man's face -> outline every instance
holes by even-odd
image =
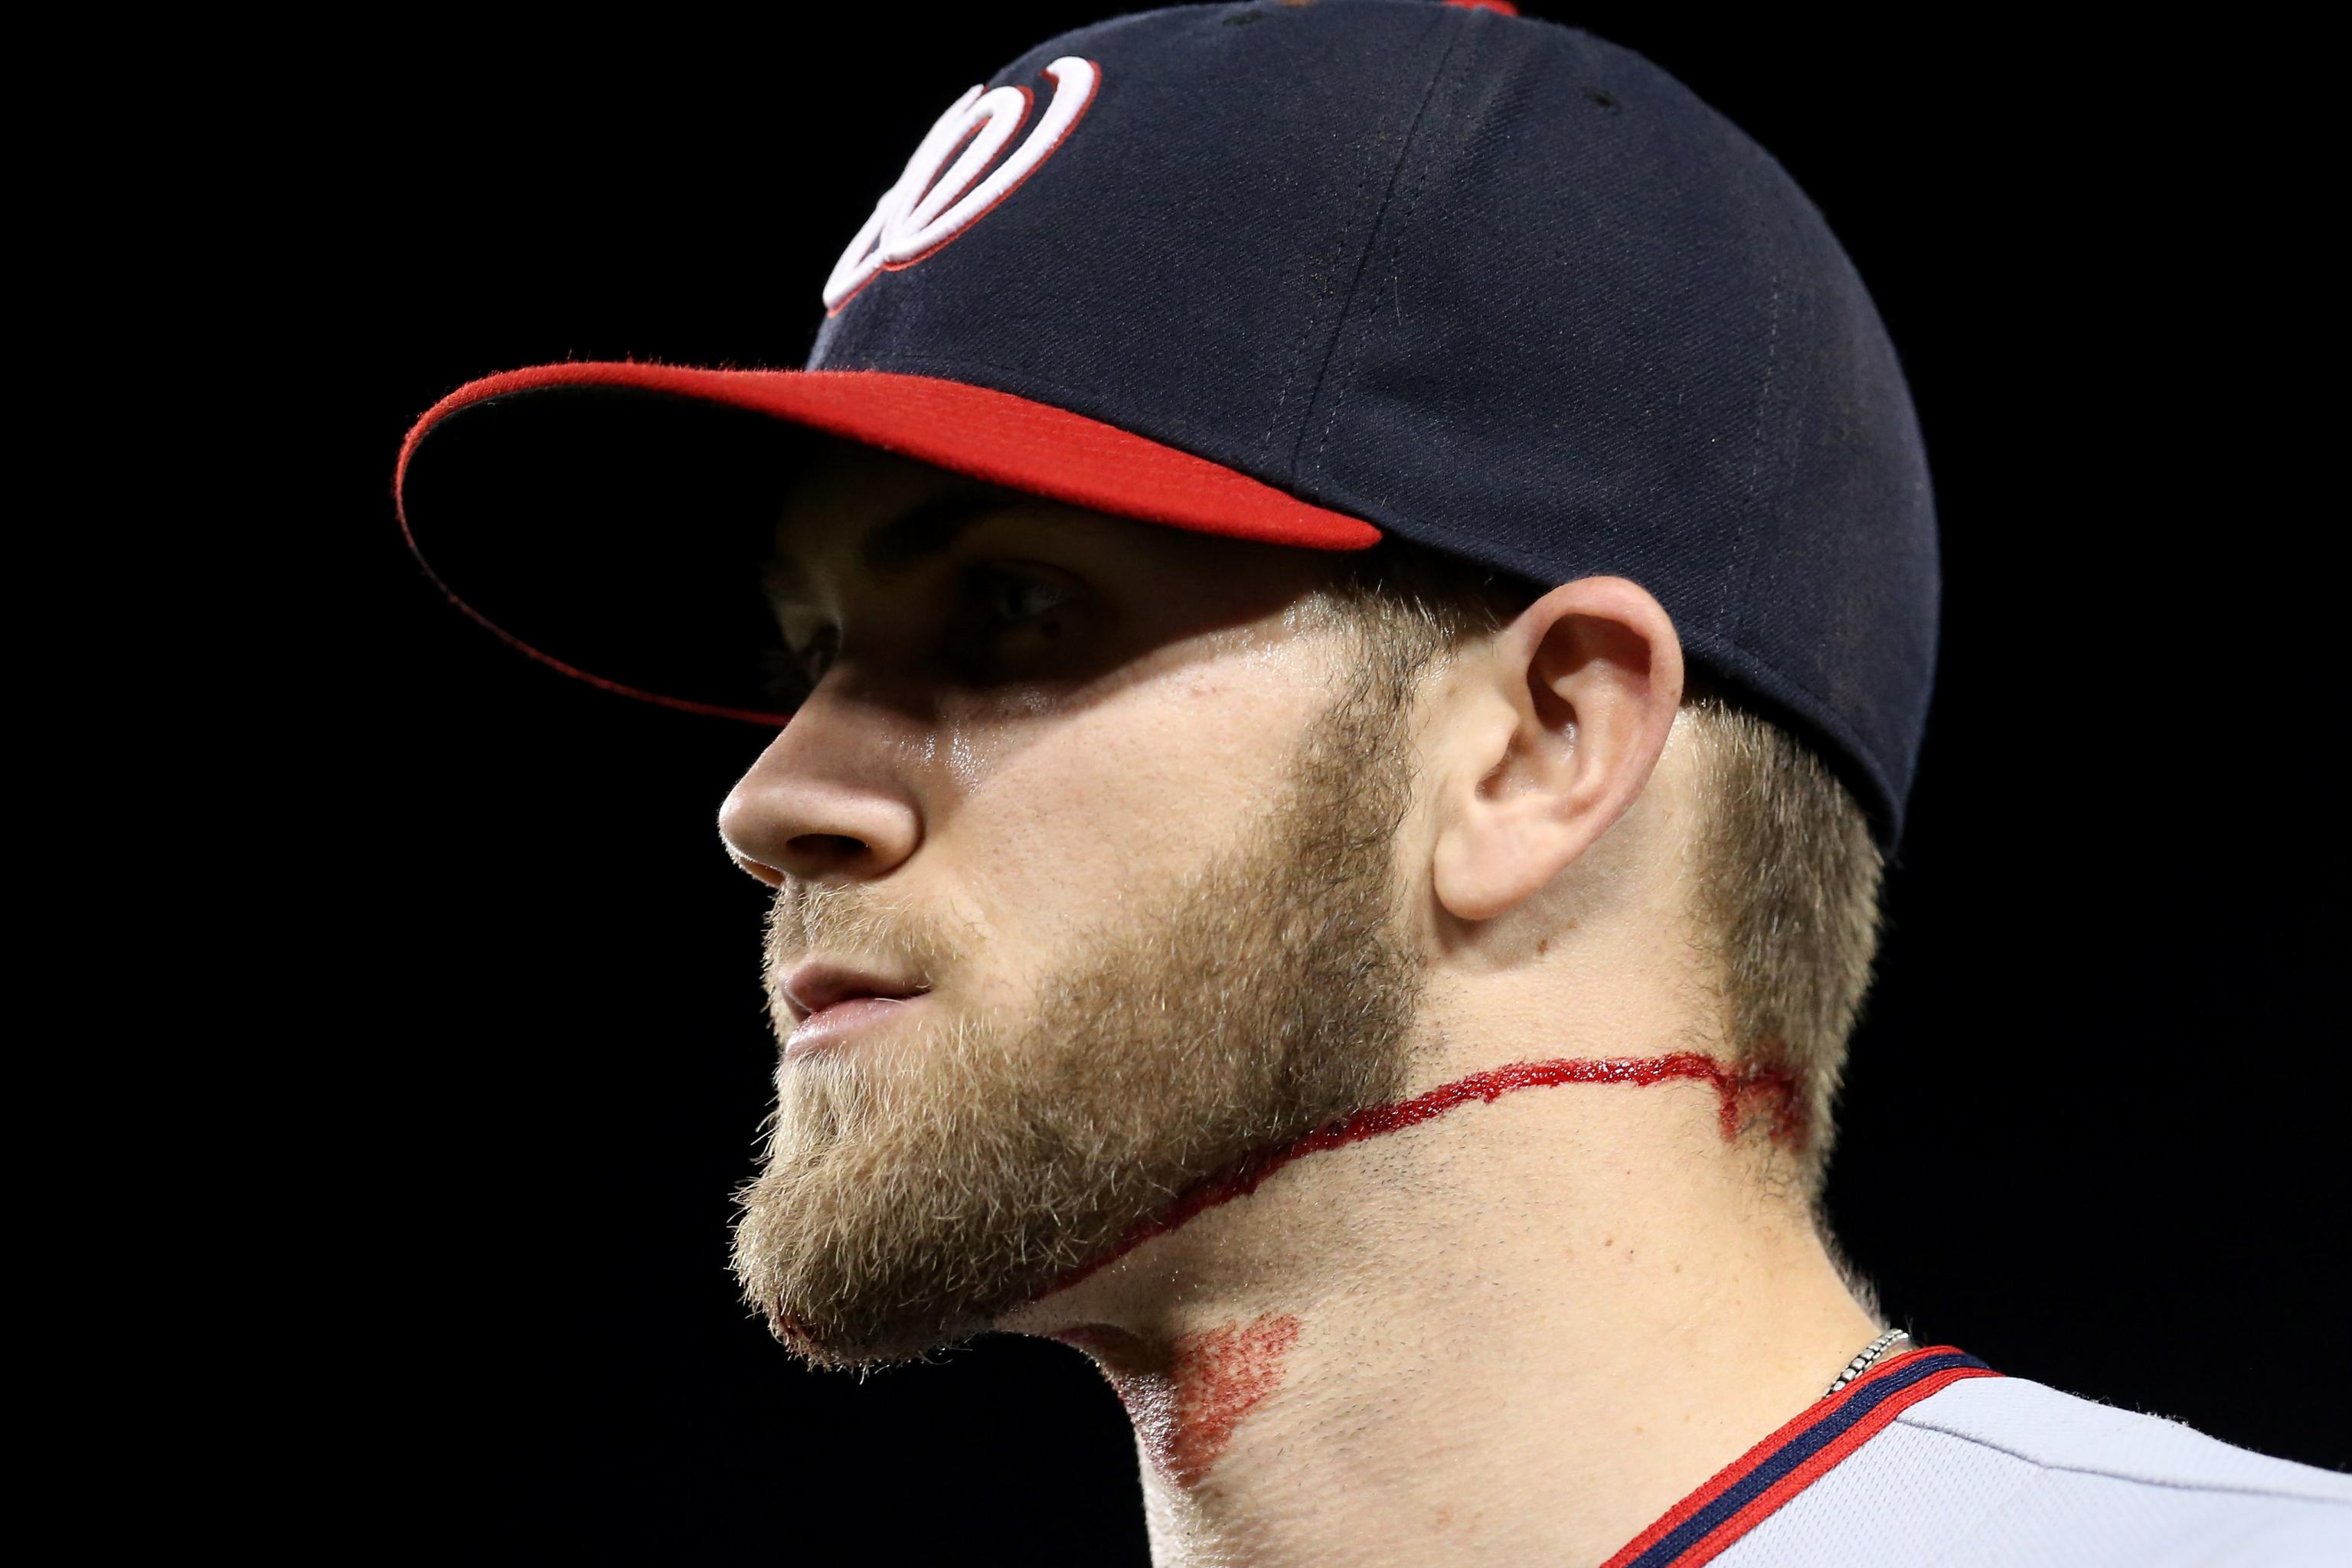
[[[828,1365],[896,1360],[968,1337],[1100,1255],[1196,1184],[1402,1089],[1426,971],[1395,846],[1412,802],[1412,716],[1312,589],[1329,566],[1314,552],[1204,536],[1018,497],[858,447],[813,468],[788,503],[778,543],[806,598],[780,609],[794,647],[837,647],[808,702],[730,795],[720,822],[732,854],[777,889],[766,948],[772,1013],[789,1030],[783,980],[811,957],[903,978],[926,988],[876,1026],[782,1060],[766,1172],[743,1190],[734,1266],[747,1295],[789,1346]],[[870,530],[908,517],[966,524],[944,552],[908,564],[906,542],[871,562],[856,547]]]

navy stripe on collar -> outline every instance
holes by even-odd
[[[1959,1379],[2000,1374],[1984,1363],[1950,1346],[1937,1346],[1894,1359],[1791,1421],[1710,1479],[1603,1564],[1603,1568],[1692,1568],[1711,1559],[1887,1425],[1904,1409]]]

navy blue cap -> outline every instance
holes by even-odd
[[[1544,584],[1615,574],[1643,584],[1672,616],[1689,658],[1801,732],[1854,790],[1889,847],[1898,836],[1932,684],[1939,586],[1932,501],[1921,440],[1896,356],[1861,280],[1817,210],[1767,153],[1645,58],[1575,29],[1481,8],[1402,0],[1184,6],[1118,18],[1041,44],[953,105],[808,302],[828,315],[802,370],[698,370],[638,363],[550,365],[474,382],[435,406],[409,434],[396,486],[411,542],[459,604],[537,657],[636,696],[780,722],[754,693],[749,641],[772,637],[751,568],[798,429],[851,437],[1003,484],[1129,517],[1307,549],[1356,550],[1392,534]],[[745,322],[747,363],[776,323]]]

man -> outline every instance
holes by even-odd
[[[1478,1563],[2323,1562],[2341,1559],[2352,1489],[2336,1478],[2003,1376],[1956,1348],[1908,1344],[1841,1268],[1817,1216],[1838,1068],[1872,960],[1879,867],[1897,837],[1932,674],[1937,585],[1925,459],[1892,346],[1822,220],[1764,153],[1644,60],[1501,7],[1328,0],[1185,8],[1119,19],[1045,44],[949,108],[822,286],[827,324],[804,374],[575,363],[489,378],[428,412],[403,453],[404,521],[463,605],[540,658],[639,697],[787,724],[728,798],[719,828],[736,863],[775,889],[767,971],[782,1054],[766,1170],[744,1190],[736,1272],[784,1344],[826,1366],[906,1359],[992,1328],[1057,1338],[1095,1359],[1129,1407],[1160,1561]],[[772,696],[745,690],[766,637]]]

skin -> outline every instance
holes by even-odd
[[[1327,557],[1017,499],[986,516],[942,560],[886,583],[857,563],[856,538],[924,498],[985,488],[880,453],[842,448],[799,482],[778,532],[813,592],[781,613],[793,640],[837,632],[839,648],[800,711],[729,795],[719,823],[730,856],[776,891],[769,982],[812,954],[921,975],[931,990],[906,1020],[780,1063],[778,1137],[738,1236],[738,1270],[788,1345],[821,1364],[864,1364],[988,1328],[1057,1338],[1096,1359],[1132,1415],[1157,1563],[1601,1562],[1691,1489],[1812,1402],[1878,1326],[1851,1297],[1759,1137],[1727,1142],[1706,1083],[1580,1084],[1530,1089],[1310,1155],[1072,1280],[1060,1198],[1003,1231],[1045,1157],[992,1135],[1029,1082],[1075,1064],[1078,1083],[1136,1081],[1061,1140],[1061,1165],[1208,1171],[1252,1139],[1299,1131],[1276,1112],[1185,1142],[1220,1103],[1273,1090],[1247,1074],[1287,1018],[1366,1072],[1301,1072],[1317,1099],[1297,1118],[1409,1095],[1516,1061],[1729,1053],[1697,946],[1687,874],[1697,773],[1678,715],[1685,673],[1673,624],[1646,591],[1621,578],[1566,583],[1430,676],[1383,742],[1330,723],[1363,655],[1314,610]],[[1043,568],[1071,595],[1051,637],[1030,620],[988,643],[956,609],[959,572],[1012,562]],[[975,1255],[882,1278],[872,1261],[966,1198],[970,1214],[936,1244]],[[1379,916],[1333,935],[1286,918],[1316,887]],[[894,1321],[856,1309],[908,1296],[910,1279],[940,1296],[935,1318]],[[1349,1012],[1338,961],[1360,949],[1368,1007]],[[1384,761],[1402,783],[1392,797],[1347,782]],[[950,1283],[992,1281],[961,1319]],[[1111,1205],[1099,1218],[1114,1231],[1150,1211]],[[987,1250],[1044,1257],[1028,1278]],[[1381,830],[1324,842],[1331,821]]]

